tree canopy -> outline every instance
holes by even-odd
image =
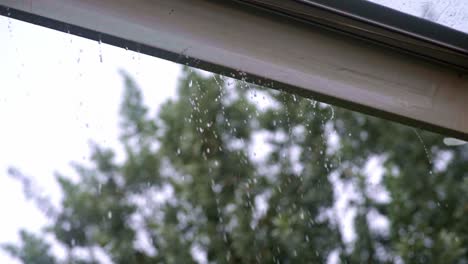
[[[154,116],[145,105],[142,93],[132,78],[123,72],[125,88],[120,109],[120,141],[126,153],[122,162],[116,161],[115,151],[95,144],[91,147],[92,165],[73,163],[79,179],[75,181],[64,175],[56,175],[63,193],[63,199],[59,208],[53,208],[33,193],[29,194],[50,217],[51,222],[40,235],[21,230],[22,243],[3,245],[3,249],[24,263],[99,263],[102,253],[114,263],[196,263],[204,255],[208,263],[325,263],[334,255],[342,263],[468,263],[468,147],[445,147],[442,136],[321,103],[310,99],[233,80],[217,75],[206,76],[184,67],[175,99],[168,100]],[[335,205],[342,195],[351,196],[346,207],[355,213],[351,220],[342,219]],[[66,249],[66,257],[56,257],[44,236],[49,236]],[[370,159],[379,160],[380,177],[375,167],[369,172]],[[377,217],[389,223],[383,228],[372,227]],[[345,239],[344,231],[352,227],[354,240]],[[11,170],[12,174],[21,175],[18,170]]]

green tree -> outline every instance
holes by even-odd
[[[165,103],[156,116],[151,116],[134,81],[124,73],[125,88],[120,115],[121,134],[120,141],[125,151],[124,162],[116,162],[114,151],[95,144],[91,147],[93,165],[73,164],[80,179],[73,181],[62,175],[57,175],[64,197],[60,208],[51,209],[49,204],[29,190],[30,196],[49,214],[53,222],[44,230],[65,247],[68,253],[65,259],[59,259],[49,254],[49,245],[38,237],[23,232],[21,246],[7,245],[4,249],[25,263],[97,263],[97,251],[106,253],[114,263],[196,263],[193,252],[205,253],[209,263],[325,263],[332,253],[337,252],[342,263],[391,263],[399,259],[407,263],[468,263],[468,220],[465,216],[468,210],[467,147],[450,148],[443,145],[441,136],[416,130],[397,124],[319,103],[313,100],[216,76],[205,77],[186,68],[180,80],[176,98]],[[357,196],[351,205],[356,211],[354,222],[356,240],[350,243],[344,241],[339,219],[333,207],[337,195],[331,179],[336,174],[340,182],[353,185]],[[366,165],[371,157],[382,157],[384,171],[383,184],[390,197],[389,201],[379,201],[372,195],[365,170]],[[390,221],[388,233],[370,229],[371,212],[377,212]],[[257,149],[260,137],[266,138],[267,145]],[[43,252],[44,262],[38,262],[37,252]],[[149,242],[144,246],[139,246],[143,236]],[[441,157],[450,157],[449,162],[440,162]],[[437,164],[446,166],[445,170],[437,169]]]
[[[50,245],[38,237],[33,234],[29,233],[25,231],[20,231],[20,238],[23,244],[19,246],[9,245],[4,245],[3,248],[8,253],[22,261],[23,263],[40,264],[52,264],[57,263],[55,259],[50,252]]]

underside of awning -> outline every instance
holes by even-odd
[[[0,0],[0,14],[18,19],[134,50],[151,55],[271,87],[297,93],[348,108],[468,140],[468,40],[467,35],[448,28],[363,1],[301,0],[244,0],[220,1],[198,0],[21,0]]]

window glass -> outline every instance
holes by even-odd
[[[429,20],[443,25],[463,32],[468,33],[468,2],[464,0],[390,0],[368,0],[370,1],[408,14]]]
[[[362,114],[292,94],[262,87],[104,44],[0,16],[0,123],[0,211],[3,217],[0,227],[0,263],[453,263],[468,263],[468,224],[468,146],[462,141]]]

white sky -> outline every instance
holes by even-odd
[[[0,193],[0,210],[3,214],[0,226],[0,243],[16,241],[19,227],[35,231],[47,222],[32,202],[25,201],[20,183],[7,175],[7,168],[14,165],[30,176],[57,202],[60,191],[53,176],[54,170],[71,174],[69,162],[87,159],[89,155],[88,143],[91,139],[101,144],[117,148],[118,118],[118,109],[124,84],[117,70],[124,69],[135,77],[144,91],[145,102],[152,106],[159,105],[169,97],[175,95],[175,87],[180,70],[180,66],[174,63],[108,45],[101,44],[103,63],[100,62],[100,48],[97,42],[81,38],[0,16]],[[10,263],[13,261],[0,251],[0,263]]]
[[[155,110],[157,105],[174,95],[180,66],[174,63],[103,44],[44,28],[0,16],[0,210],[3,214],[0,226],[0,243],[17,241],[17,233],[20,228],[36,231],[46,223],[46,219],[36,208],[34,204],[25,200],[20,183],[8,176],[6,171],[9,166],[14,166],[33,178],[57,203],[60,193],[53,176],[54,171],[71,174],[69,161],[87,160],[89,152],[88,141],[92,141],[117,149],[118,111],[123,84],[117,70],[123,69],[133,75],[143,89],[145,101]],[[468,1],[460,0],[433,0],[436,15],[440,14],[438,22],[468,33]],[[415,15],[420,15],[422,11],[422,0],[373,0]],[[0,263],[13,263],[15,262],[0,250]],[[101,64],[100,53],[103,59]]]

